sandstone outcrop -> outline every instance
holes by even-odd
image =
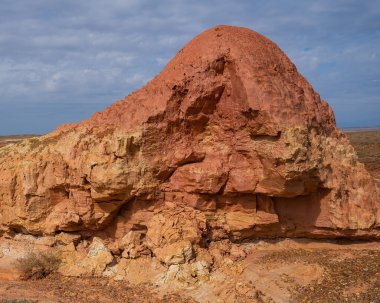
[[[207,272],[212,262],[225,253],[237,259],[244,257],[246,252],[233,249],[225,241],[236,242],[259,237],[319,237],[380,238],[380,202],[378,190],[343,133],[336,128],[333,112],[300,74],[290,60],[272,41],[249,29],[219,25],[199,35],[182,49],[159,75],[142,88],[83,122],[64,126],[49,134],[0,148],[0,233],[56,236],[70,254],[79,234],[82,239],[98,237],[90,251],[96,251],[91,260],[101,258],[101,265],[83,264],[98,274],[112,261],[113,254],[128,263],[139,257],[156,257],[169,268],[178,268],[192,262],[199,272]],[[76,233],[71,239],[67,234]]]

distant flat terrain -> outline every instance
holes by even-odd
[[[373,176],[376,182],[380,187],[380,130],[350,130],[345,132],[349,138],[351,143],[354,147],[358,155],[360,161],[365,164],[368,170]]]
[[[0,136],[0,148],[6,145],[18,142],[19,141],[33,137],[39,136],[38,135],[30,134],[26,134],[24,135],[4,136]]]

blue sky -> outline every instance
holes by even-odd
[[[364,1],[337,0],[333,1],[272,1],[231,1],[129,0],[56,1],[48,0],[2,0],[0,8],[0,135],[24,133],[45,133],[54,129],[60,124],[84,119],[140,87],[160,71],[175,53],[195,35],[210,27],[221,24],[245,26],[260,32],[274,41],[282,48],[312,85],[333,108],[340,127],[370,126],[380,125],[380,0]]]

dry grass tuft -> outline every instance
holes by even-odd
[[[26,256],[18,260],[16,265],[18,269],[22,272],[24,279],[39,279],[43,278],[56,271],[60,264],[60,260],[55,254],[51,253],[45,253],[41,252],[37,253],[31,252]]]

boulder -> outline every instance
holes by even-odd
[[[100,238],[94,237],[88,249],[87,253],[82,250],[76,250],[73,242],[65,246],[60,249],[60,259],[62,263],[59,269],[60,273],[67,276],[101,276],[106,269],[107,265],[111,264],[114,260],[114,258],[109,250]]]
[[[166,246],[162,248],[158,248],[154,250],[155,254],[160,261],[168,266],[176,264],[182,264],[186,263],[191,260],[194,256],[193,248],[191,242],[186,240],[182,240],[184,241],[177,242]]]

